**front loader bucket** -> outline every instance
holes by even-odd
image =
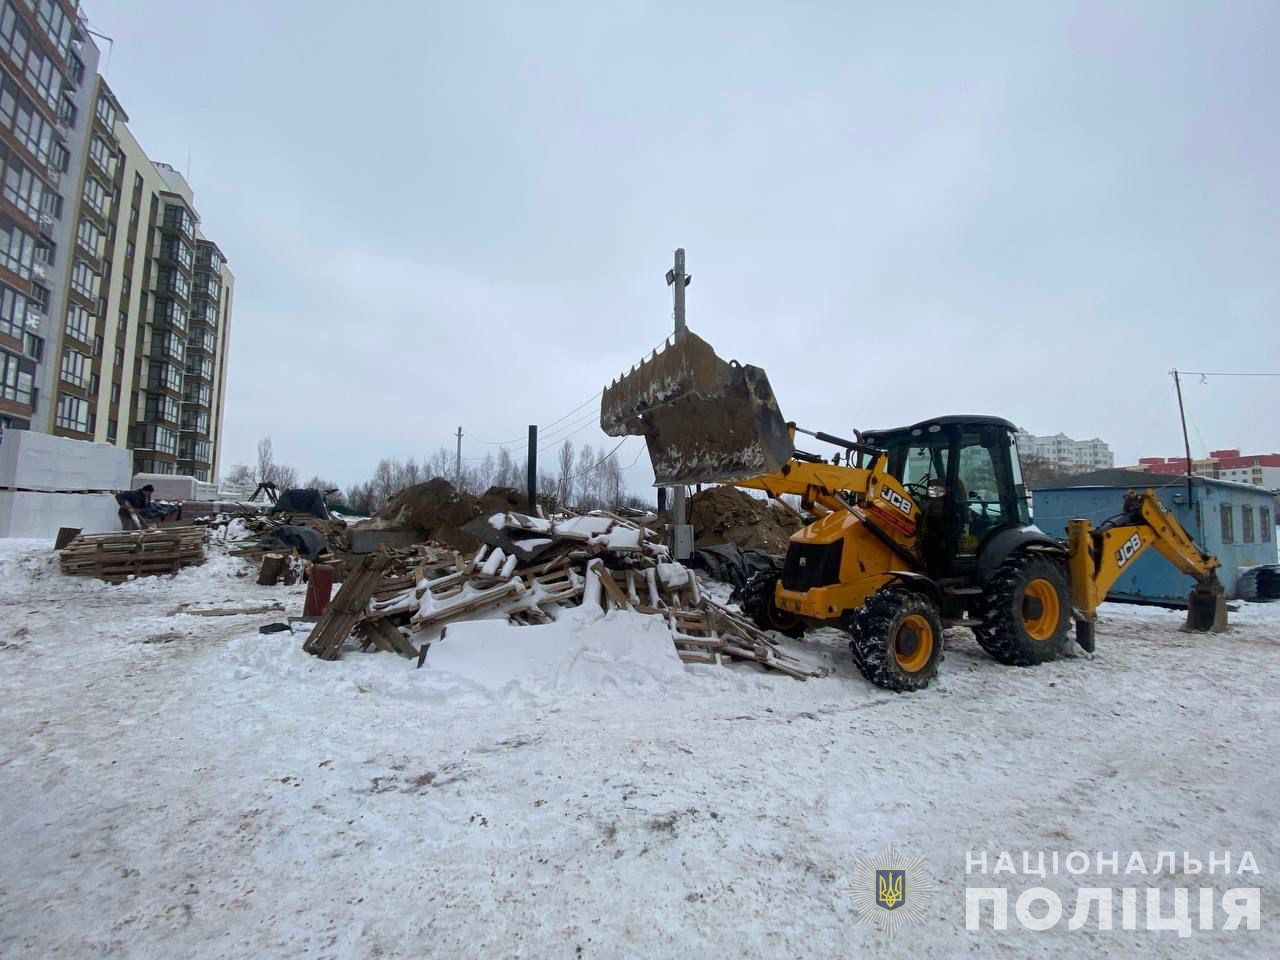
[[[730,482],[777,471],[793,456],[793,443],[763,369],[722,360],[705,341],[687,330],[676,335],[675,342],[644,361],[602,391],[600,427],[610,436],[637,435],[645,436],[657,486],[670,486],[703,482]]]
[[[1214,576],[1211,580],[1198,584],[1190,591],[1188,611],[1185,629],[1197,632],[1224,632],[1227,627],[1227,609],[1221,585]]]

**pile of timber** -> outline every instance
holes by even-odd
[[[473,556],[422,543],[403,551],[382,550],[360,557],[303,645],[307,652],[325,659],[338,659],[348,638],[354,635],[360,646],[424,660],[427,647],[449,623],[467,619],[504,617],[513,625],[534,626],[552,621],[556,609],[588,603],[606,611],[617,607],[664,618],[679,656],[684,662],[718,664],[747,660],[801,679],[824,673],[781,650],[777,638],[702,594],[696,574],[671,560],[655,532],[617,514],[599,511],[556,521],[511,512],[479,518],[466,528],[486,542]]]
[[[205,560],[204,546],[205,530],[202,526],[190,525],[102,534],[80,534],[59,551],[60,568],[63,574],[95,577],[114,584],[136,577],[176,573],[183,567],[202,564]]]

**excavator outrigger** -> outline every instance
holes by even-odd
[[[868,681],[899,692],[926,687],[939,670],[944,626],[968,626],[988,653],[1003,664],[1031,665],[1059,657],[1069,645],[1072,620],[1077,643],[1092,652],[1097,606],[1136,557],[1152,546],[1196,583],[1189,600],[1188,629],[1221,631],[1227,622],[1217,559],[1201,551],[1152,490],[1128,492],[1122,514],[1094,528],[1088,520],[1071,520],[1066,541],[1049,537],[1032,524],[1012,424],[992,416],[944,416],[906,427],[841,435],[803,430],[783,419],[763,369],[721,360],[707,343],[686,329],[669,345],[604,390],[600,423],[607,434],[645,436],[658,486],[716,482],[762,491],[774,498],[793,493],[816,519],[792,537],[780,573],[756,577],[743,592],[743,608],[764,627],[794,635],[813,625],[839,626],[848,631],[853,659]],[[799,434],[840,448],[830,459],[795,448]]]

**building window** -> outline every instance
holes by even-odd
[[[100,216],[105,214],[107,197],[106,188],[94,177],[90,176],[85,179],[83,197],[87,204]]]
[[[5,2],[3,12],[0,16],[0,50],[7,52],[14,63],[21,65],[25,62],[30,40],[31,31],[24,18],[17,13],[14,2]]]
[[[187,277],[175,268],[165,267],[158,270],[157,289],[161,291],[173,293],[185,299],[190,296],[190,282]]]
[[[87,262],[77,259],[74,263],[71,280],[72,289],[91,301],[96,297],[96,286],[97,276]]]
[[[1260,538],[1261,542],[1270,542],[1272,538],[1272,522],[1270,509],[1265,507],[1259,509],[1260,533]]]
[[[37,21],[43,28],[61,55],[65,59],[70,56],[70,44],[72,27],[70,19],[61,5],[53,0],[41,0],[36,11]]]
[[[0,285],[0,333],[18,339],[22,337],[25,330],[27,307],[27,298],[6,285]]]
[[[118,422],[114,419],[108,420],[107,435],[108,442],[115,443],[118,437]]]
[[[207,357],[193,355],[187,359],[187,365],[186,370],[187,374],[201,377],[205,379],[212,380],[212,361]]]
[[[1242,539],[1244,543],[1254,543],[1253,515],[1253,508],[1243,504],[1241,508],[1242,528]]]
[[[124,363],[124,351],[122,347],[116,347],[113,356],[113,367],[118,368],[122,367]]]
[[[166,228],[180,231],[188,240],[194,239],[195,220],[184,207],[174,205],[165,205],[163,223]]]
[[[115,404],[119,401],[121,393],[121,388],[119,382],[113,382],[111,386],[110,395],[110,403]]]
[[[89,332],[91,317],[86,309],[81,305],[73,303],[68,307],[65,330],[68,335],[85,343],[89,343]]]
[[[210,403],[211,391],[208,385],[202,384],[197,381],[192,381],[185,384],[183,397],[185,402],[208,408]]]
[[[3,196],[33,220],[38,220],[42,209],[44,189],[42,181],[16,157],[11,156],[4,174]]]
[[[89,357],[72,348],[66,348],[63,352],[61,367],[61,380],[76,387],[82,388],[86,385],[87,379],[86,372],[90,362]]]
[[[170,396],[162,394],[148,394],[145,399],[145,419],[152,421],[159,421],[177,423],[179,416],[179,408],[177,400]]]
[[[89,403],[81,398],[60,394],[58,398],[55,423],[59,427],[80,432],[89,432]]]
[[[154,361],[149,364],[149,377],[147,387],[155,389],[165,388],[176,392],[181,391],[183,387],[182,369],[168,362]]]
[[[135,444],[139,447],[171,455],[176,454],[178,437],[175,431],[165,427],[148,424],[135,428]]]
[[[203,462],[210,462],[211,445],[209,441],[189,438],[181,440],[178,457],[182,460],[193,460]]]
[[[126,246],[126,261],[132,261],[135,255],[136,248],[133,241],[127,241]]]
[[[139,220],[139,209],[135,206],[131,208],[129,222],[130,225],[136,225]]]
[[[1234,519],[1231,505],[1225,503],[1220,506],[1221,528],[1221,539],[1223,544],[1230,544],[1234,543]]]
[[[27,79],[50,107],[56,109],[58,104],[58,89],[61,78],[57,67],[52,59],[36,46],[32,45],[29,50],[24,73]]]
[[[34,238],[7,216],[0,215],[0,264],[25,279],[30,279],[35,245]]]
[[[166,475],[175,473],[175,464],[171,461],[146,458],[147,459],[135,458],[134,473],[140,473],[159,474]]]
[[[77,231],[77,241],[83,250],[93,256],[99,256],[98,246],[103,234],[101,230],[87,218],[81,218]]]
[[[109,130],[113,130],[117,115],[117,111],[106,96],[100,95],[97,103],[96,114]]]
[[[4,351],[0,351],[0,398],[28,406],[33,406],[33,383],[34,363]]]
[[[184,406],[182,414],[181,427],[182,431],[203,434],[208,432],[209,415],[205,412],[189,408]]]

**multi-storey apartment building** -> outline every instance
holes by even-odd
[[[60,281],[70,243],[72,224],[65,211],[79,193],[82,175],[74,158],[81,154],[91,108],[97,56],[73,4],[54,0],[0,0],[0,163],[3,167],[0,195],[0,428],[40,429],[48,409],[44,383],[49,365],[56,365],[47,331],[59,325],[67,291]],[[87,386],[87,372],[73,369],[72,377]]]
[[[1114,456],[1108,444],[1100,439],[1075,440],[1061,433],[1050,436],[1036,436],[1021,428],[1017,435],[1018,449],[1024,456],[1031,455],[1051,463],[1063,470],[1074,472],[1084,472],[1114,467]]]
[[[1207,458],[1191,460],[1191,472],[1195,475],[1243,483],[1272,490],[1280,490],[1280,453],[1241,455],[1239,449],[1212,450]],[[1164,458],[1160,457],[1145,457],[1140,459],[1137,465],[1128,469],[1167,475],[1185,475],[1187,471],[1187,461],[1185,457]]]
[[[179,473],[210,481],[216,478],[234,278],[219,247],[201,233],[191,187],[174,167],[150,160],[129,130],[124,110],[97,71],[98,51],[74,6],[61,0],[0,0],[0,125],[12,114],[0,135],[5,158],[4,199],[0,201],[0,271],[0,384],[0,425],[125,446],[134,451],[134,472]]]

